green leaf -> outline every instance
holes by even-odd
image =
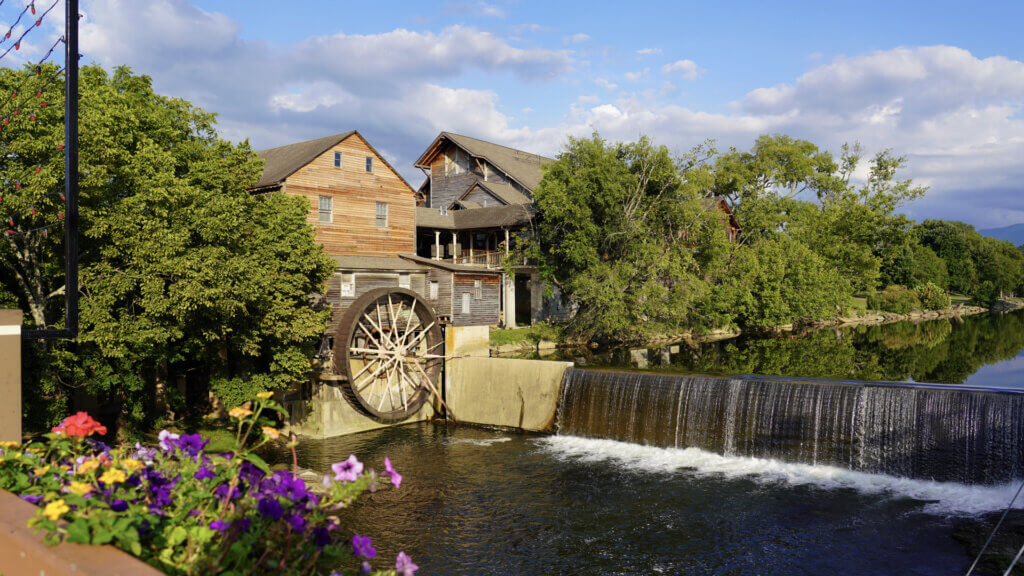
[[[113,533],[108,529],[99,525],[95,529],[92,535],[91,543],[94,545],[102,545],[110,543],[113,539]]]
[[[67,541],[73,543],[90,544],[90,536],[88,522],[84,519],[76,519],[67,526]]]
[[[167,539],[167,543],[169,547],[175,546],[186,540],[188,536],[188,532],[184,527],[176,526],[172,530]]]
[[[263,459],[256,455],[251,453],[244,453],[240,456],[245,460],[250,462],[259,468],[266,473],[269,474],[271,471],[269,466]]]

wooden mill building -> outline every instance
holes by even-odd
[[[305,198],[310,206],[308,220],[316,232],[316,238],[338,265],[328,283],[327,300],[335,311],[330,332],[334,332],[341,311],[361,294],[378,287],[410,288],[428,301],[442,320],[456,326],[494,325],[499,323],[500,271],[416,257],[417,193],[358,131],[338,134],[257,152],[264,161],[264,171],[252,193],[281,193]]]

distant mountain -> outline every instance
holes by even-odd
[[[1003,240],[1009,240],[1015,245],[1019,246],[1024,244],[1024,223],[1020,223],[1004,227],[980,230],[979,231],[980,234]]]

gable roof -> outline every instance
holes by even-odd
[[[460,198],[460,200],[467,198],[473,191],[476,187],[480,187],[502,202],[507,205],[516,204],[527,204],[532,203],[532,199],[521,192],[511,185],[506,183],[490,182],[480,180],[474,183]]]
[[[451,141],[474,157],[486,160],[530,191],[534,190],[542,178],[541,166],[553,162],[553,159],[470,137],[449,132],[442,132],[432,143],[414,165],[422,169],[429,169],[432,159],[442,151],[444,141]]]
[[[334,146],[357,132],[353,130],[347,132],[264,150],[257,151],[257,155],[264,160],[264,168],[262,174],[255,187],[259,188],[281,184],[286,178],[297,171]]]
[[[486,207],[458,210],[442,213],[437,208],[417,207],[415,212],[416,226],[420,228],[432,228],[446,230],[465,230],[489,228],[498,228],[521,225],[529,222],[538,211],[533,204],[517,204],[513,205]]]
[[[411,190],[414,190],[400,173],[392,167],[388,161],[356,130],[346,132],[311,140],[300,142],[255,152],[264,162],[264,170],[259,180],[253,189],[278,187],[290,176],[333,147],[354,135],[358,136],[374,154],[378,158]]]

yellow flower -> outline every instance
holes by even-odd
[[[96,469],[100,466],[99,462],[96,460],[87,460],[78,466],[78,474],[86,474]]]
[[[110,484],[123,482],[127,479],[125,473],[119,469],[115,468],[107,469],[100,477],[99,480],[105,484]]]
[[[268,391],[266,392],[257,393],[257,397],[261,399],[268,399],[272,397],[274,393]]]
[[[252,414],[251,410],[239,406],[234,408],[229,411],[229,416],[233,418],[241,419]]]
[[[63,499],[59,499],[46,504],[42,514],[52,521],[56,522],[62,515],[70,510],[69,506],[67,506]]]
[[[78,495],[83,496],[89,493],[93,490],[93,486],[91,484],[83,482],[79,482],[71,482],[67,487],[67,491]]]
[[[7,449],[16,447],[20,445],[20,443],[12,441],[2,441],[4,442],[0,442],[0,448],[4,448]]]
[[[262,429],[263,433],[270,439],[275,440],[280,437],[280,431],[272,427],[267,426],[263,426]]]
[[[120,463],[129,473],[142,468],[145,466],[141,461],[133,459],[125,459],[120,462]]]
[[[47,464],[47,466],[35,468],[32,473],[37,476],[41,476],[45,474],[50,470],[51,466]]]

